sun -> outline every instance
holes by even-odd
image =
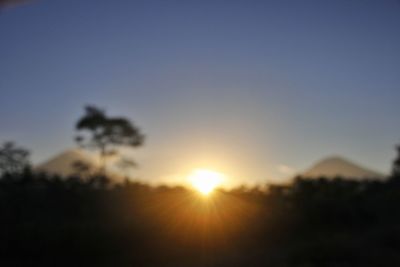
[[[202,194],[204,195],[208,195],[209,194],[217,187],[222,183],[224,176],[222,173],[220,173],[213,171],[205,169],[197,169],[192,171],[192,172],[188,177],[188,179],[191,185],[198,191]]]

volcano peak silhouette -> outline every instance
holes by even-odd
[[[51,174],[55,174],[63,176],[68,176],[77,172],[74,168],[74,163],[79,162],[86,164],[90,169],[94,170],[98,170],[99,166],[95,158],[87,153],[79,149],[71,149],[63,152],[51,158],[45,162],[39,165],[35,168],[37,171],[44,172]]]
[[[340,176],[340,177],[356,179],[372,179],[376,178],[380,179],[384,177],[384,175],[376,171],[367,168],[355,163],[350,160],[340,156],[333,156],[325,158],[319,161],[306,171],[301,176],[313,178],[320,177],[324,177],[331,178]]]

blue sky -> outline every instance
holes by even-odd
[[[42,0],[0,12],[0,140],[13,140],[33,150],[33,162],[39,162],[73,145],[74,123],[82,113],[84,104],[96,104],[107,109],[109,115],[126,115],[141,127],[148,137],[146,145],[134,153],[141,165],[136,175],[146,179],[175,176],[197,167],[206,167],[224,172],[242,181],[262,181],[285,176],[279,170],[281,164],[300,171],[326,155],[339,154],[386,173],[395,154],[393,146],[400,141],[399,105],[400,93],[400,2],[387,0],[285,1],[234,1],[164,1]]]

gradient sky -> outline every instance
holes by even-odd
[[[141,167],[135,175],[144,179],[174,178],[198,167],[211,168],[225,173],[237,180],[249,182],[283,178],[287,169],[301,170],[322,157],[339,154],[382,172],[388,172],[395,153],[393,146],[400,141],[400,2],[387,0],[267,1],[246,0],[236,1],[145,0],[141,1],[123,0],[39,0],[34,3],[4,10],[0,14],[0,141],[13,140],[33,151],[33,160],[36,164],[67,148],[73,147],[74,125],[87,103],[105,107],[110,115],[124,115],[132,119],[148,135],[147,144],[134,153]]]

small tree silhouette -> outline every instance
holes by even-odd
[[[400,178],[400,145],[398,145],[397,147],[396,145],[397,155],[397,156],[393,162],[392,169],[392,178]]]
[[[83,117],[79,119],[76,125],[76,130],[80,132],[87,132],[76,137],[76,142],[82,147],[89,149],[98,150],[101,159],[100,166],[101,175],[106,173],[106,165],[107,157],[118,154],[118,148],[123,146],[134,147],[140,147],[144,142],[144,136],[136,126],[127,119],[122,117],[108,117],[105,112],[105,111],[94,106],[85,106],[85,113]]]
[[[30,165],[29,160],[29,151],[23,148],[16,146],[14,142],[5,142],[0,149],[0,171],[2,175],[7,174],[19,174],[23,172]]]

